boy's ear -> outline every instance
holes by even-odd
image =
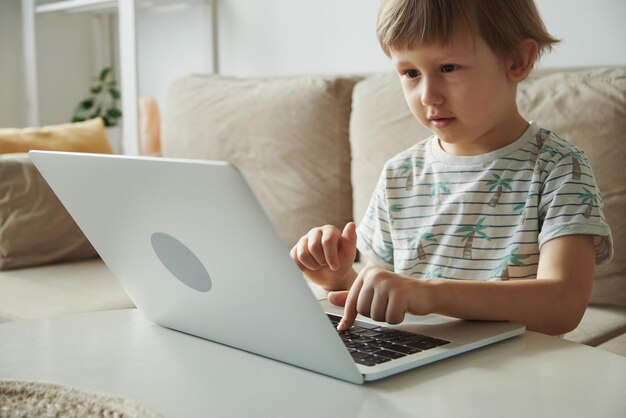
[[[538,54],[538,44],[536,40],[530,38],[526,38],[521,41],[518,49],[512,54],[507,63],[507,70],[508,76],[511,81],[522,81],[531,71]]]

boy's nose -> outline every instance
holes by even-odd
[[[444,96],[441,91],[436,81],[434,80],[423,79],[421,85],[421,92],[420,97],[422,104],[426,106],[430,106],[444,103]]]

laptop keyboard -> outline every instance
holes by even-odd
[[[347,331],[339,332],[341,338],[356,363],[367,366],[372,366],[417,353],[450,343],[449,341],[385,327],[379,327],[371,329],[353,325]],[[341,319],[338,315],[327,314],[330,320],[336,327]]]

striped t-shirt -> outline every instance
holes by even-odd
[[[358,248],[361,253],[381,266],[400,274],[424,278],[491,280],[526,279],[536,278],[541,245],[556,237],[575,234],[593,234],[597,265],[609,261],[613,251],[611,235],[602,210],[603,203],[590,166],[582,151],[551,132],[531,123],[525,133],[512,144],[484,155],[465,157],[451,156],[442,150],[435,135],[394,157],[386,163],[363,220],[358,227]]]

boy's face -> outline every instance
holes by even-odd
[[[437,135],[444,150],[453,155],[477,155],[492,151],[512,142],[522,135],[528,124],[518,113],[515,101],[517,83],[508,76],[506,61],[496,55],[479,36],[475,36],[465,27],[457,25],[448,44],[436,43],[425,44],[408,49],[390,51],[391,59],[400,77],[404,95],[410,109],[419,122]]]

